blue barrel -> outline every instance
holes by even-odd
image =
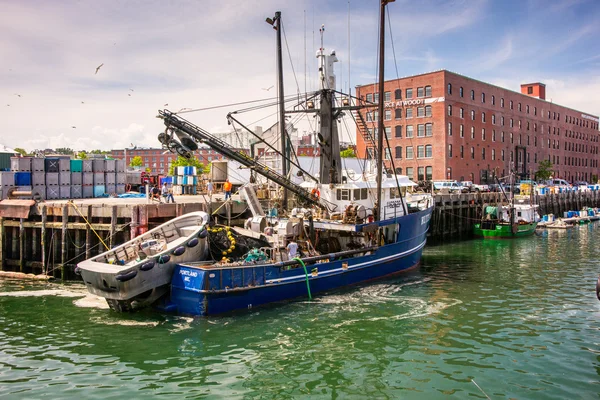
[[[94,197],[104,197],[105,191],[106,193],[105,185],[94,185],[94,189],[93,194],[94,192]]]
[[[198,183],[198,178],[199,177],[195,176],[193,178],[193,185],[197,185]]]
[[[568,218],[572,218],[576,216],[576,212],[572,211],[568,211]]]
[[[544,215],[543,217],[543,221],[546,221],[547,223],[548,219],[548,215]]]
[[[15,186],[31,186],[31,172],[15,172],[14,175]]]

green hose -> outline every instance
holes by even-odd
[[[297,257],[292,259],[297,261],[303,266],[305,274],[306,279],[306,283],[309,300],[312,300],[312,297],[309,282],[308,273],[305,264],[300,258]]]

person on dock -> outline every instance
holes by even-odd
[[[156,200],[160,203],[162,203],[160,195],[161,192],[157,186],[158,185],[154,185],[150,190],[150,197],[152,201]]]
[[[227,179],[224,185],[225,196],[225,200],[231,198],[232,184],[229,180],[230,179]]]
[[[175,203],[174,198],[172,192],[167,186],[166,182],[164,183],[163,184],[162,191],[162,195],[165,199],[165,203],[169,203],[169,199],[172,203]]]
[[[207,186],[207,190],[209,198],[212,198],[213,189],[213,184],[211,180],[209,180]]]

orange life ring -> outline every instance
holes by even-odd
[[[311,196],[318,200],[320,197],[320,192],[317,188],[313,188],[311,192]]]

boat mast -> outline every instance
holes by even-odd
[[[289,168],[290,149],[287,143],[287,137],[285,123],[285,110],[284,97],[283,74],[282,48],[281,33],[281,12],[277,11],[273,19],[267,17],[266,22],[273,26],[277,33],[277,64],[278,86],[279,121],[280,136],[281,142],[282,166],[281,168],[283,176],[287,177]],[[282,197],[282,205],[283,209],[287,209],[288,197],[287,189],[284,186]]]
[[[376,205],[375,214],[378,219],[381,220],[381,198],[383,170],[383,136],[385,133],[384,122],[384,71],[385,27],[385,8],[388,3],[395,1],[396,0],[381,0],[380,12],[379,55],[379,82],[378,127],[378,136],[377,179],[377,184]]]

